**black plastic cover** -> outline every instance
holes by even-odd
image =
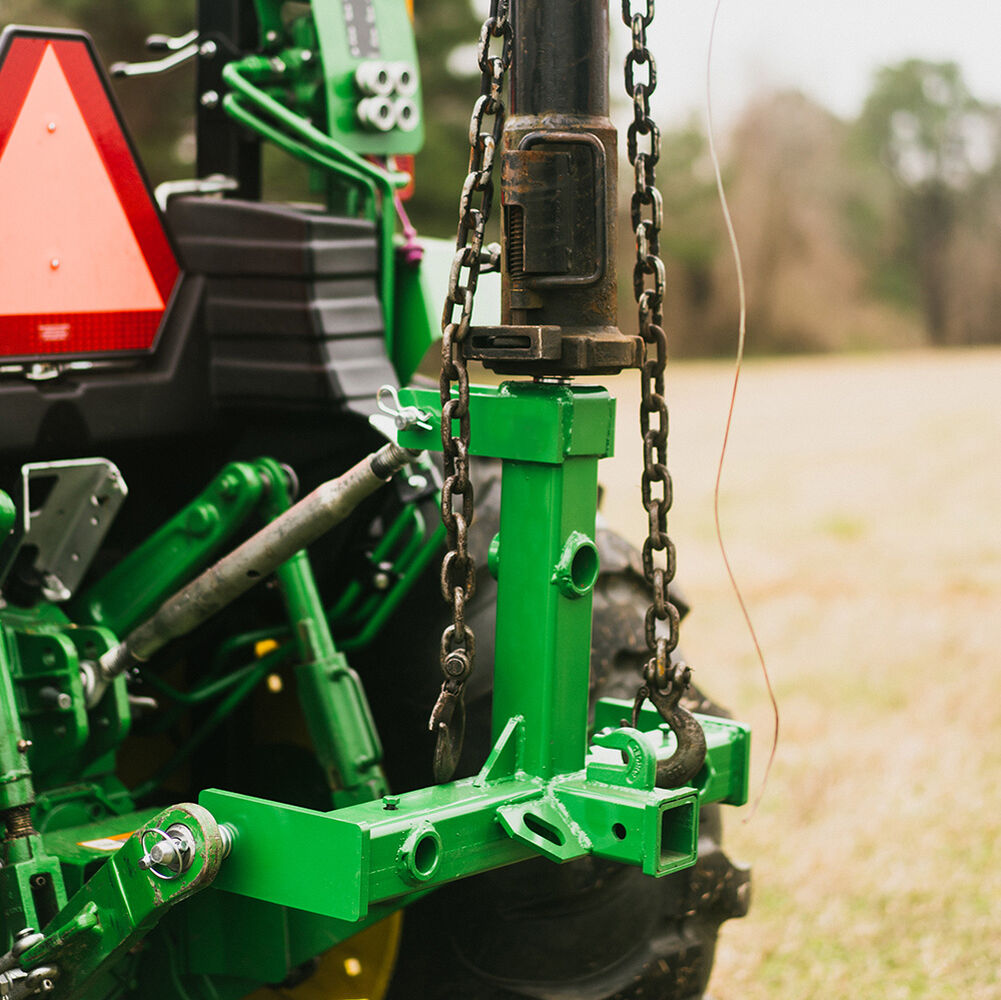
[[[198,197],[176,197],[168,204],[168,218],[186,271],[206,276],[204,323],[211,345],[212,392],[218,403],[306,408],[339,404],[360,412],[372,412],[377,388],[396,379],[385,348],[383,316],[378,293],[378,245],[375,224],[367,220],[330,217],[305,207]]]

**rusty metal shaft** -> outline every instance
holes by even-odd
[[[608,0],[518,0],[512,4],[513,43],[510,106],[504,130],[501,172],[501,197],[503,209],[502,327],[472,329],[468,354],[499,373],[565,377],[581,374],[609,374],[642,364],[642,344],[637,337],[624,337],[617,327],[617,286],[615,273],[617,154],[616,132],[608,116]]]

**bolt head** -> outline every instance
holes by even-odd
[[[227,499],[232,499],[237,494],[239,487],[239,479],[235,474],[229,473],[220,481],[220,493]]]
[[[152,845],[148,855],[152,861],[157,864],[170,863],[176,856],[176,852],[172,845],[162,842]]]
[[[470,662],[468,656],[464,650],[453,650],[446,657],[443,663],[443,672],[448,676],[454,678],[462,678],[468,676],[470,669]]]
[[[205,503],[194,506],[188,513],[185,524],[186,529],[189,534],[199,537],[207,535],[218,519],[217,513],[213,507]]]

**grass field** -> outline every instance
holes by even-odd
[[[754,867],[754,899],[749,917],[724,926],[712,986],[714,1000],[1001,999],[1001,660],[1001,350],[977,350],[751,362],[744,367],[723,487],[722,514],[728,548],[764,648],[782,711],[782,736],[770,784],[754,819],[741,823],[749,809],[728,813],[728,851]],[[670,529],[679,551],[679,578],[694,610],[682,626],[682,646],[701,686],[755,728],[754,794],[760,782],[772,724],[763,682],[716,547],[712,516],[712,491],[733,365],[679,362],[670,368],[671,443],[669,463],[676,486]],[[605,512],[636,543],[646,527],[639,501],[635,374],[609,382],[619,399],[617,457],[604,463]]]

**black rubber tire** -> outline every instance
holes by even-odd
[[[720,809],[712,805],[700,813],[699,861],[693,868],[661,879],[650,879],[635,868],[589,857],[559,866],[543,859],[494,871],[441,889],[407,909],[399,958],[387,1000],[470,1000],[656,998],[663,1000],[695,1000],[702,997],[710,974],[719,924],[747,912],[750,886],[748,870],[732,864],[722,851]],[[431,744],[425,723],[441,678],[424,665],[437,663],[438,625],[445,623],[445,608],[434,582],[415,595],[379,646],[366,654],[362,667],[386,747],[386,762],[393,787],[403,789],[430,783]],[[591,672],[592,700],[600,695],[632,698],[646,650],[642,621],[647,599],[637,552],[614,533],[599,528],[597,539],[602,568],[595,588]],[[500,464],[483,462],[476,466],[476,520],[470,532],[470,545],[478,565],[477,593],[466,612],[478,645],[476,672],[467,685],[467,734],[457,777],[475,773],[489,750],[495,583],[486,570],[486,550],[499,525]],[[702,713],[727,714],[699,693],[692,692],[687,706]],[[408,636],[406,663],[400,662],[399,636]]]

